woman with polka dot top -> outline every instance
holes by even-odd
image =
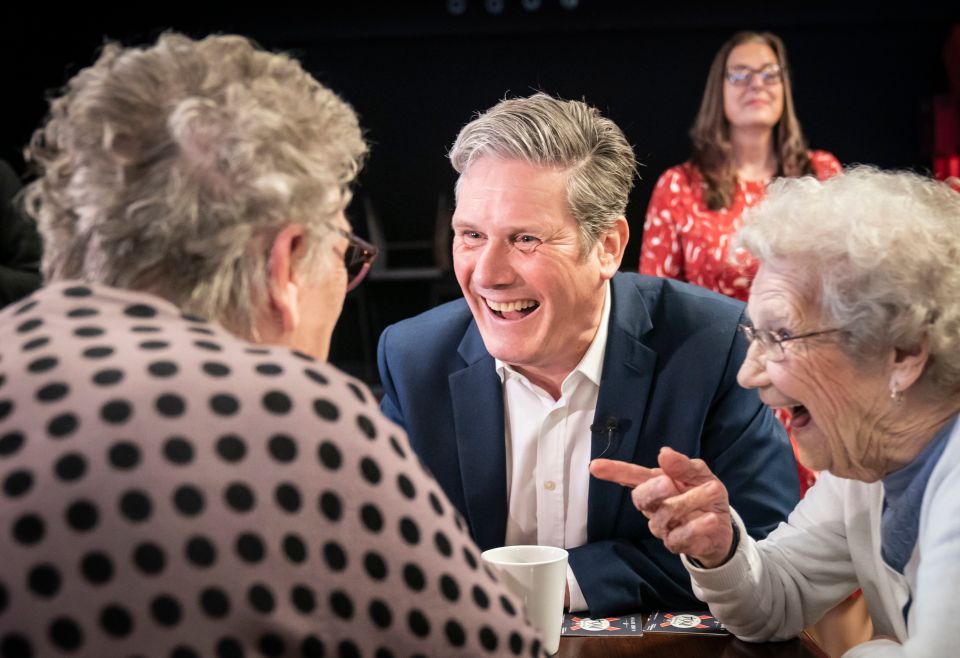
[[[143,50],[107,45],[96,63],[71,80],[29,149],[42,177],[29,188],[28,205],[44,235],[46,288],[0,312],[0,658],[58,656],[187,658],[194,656],[542,656],[539,638],[526,622],[520,604],[485,567],[463,521],[415,456],[401,430],[384,418],[366,387],[323,362],[347,290],[357,283],[376,252],[350,234],[342,212],[366,148],[352,109],[285,56],[265,53],[241,37],[219,36],[196,41],[170,33]]]
[[[731,253],[730,242],[742,223],[743,211],[763,199],[767,185],[774,177],[814,175],[822,180],[842,171],[837,158],[824,151],[808,151],[795,113],[784,42],[771,33],[739,32],[722,46],[711,65],[701,106],[691,131],[693,153],[690,161],[666,170],[656,182],[644,224],[639,271],[644,274],[680,279],[746,302],[757,267],[756,261],[740,248]],[[798,463],[802,495],[815,480],[815,474]],[[789,414],[778,409],[777,416],[789,428]]]

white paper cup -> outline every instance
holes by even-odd
[[[481,558],[493,567],[506,585],[525,605],[530,622],[542,633],[544,649],[552,654],[558,652],[563,615],[563,606],[566,580],[568,553],[565,549],[549,546],[517,545],[490,549],[482,553]]]

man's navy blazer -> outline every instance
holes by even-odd
[[[607,457],[655,468],[660,447],[668,446],[691,457],[702,458],[728,489],[731,504],[742,517],[751,536],[761,539],[783,520],[799,500],[799,484],[793,453],[783,428],[755,393],[738,386],[735,375],[748,347],[735,328],[745,312],[742,303],[685,283],[619,272],[612,280],[612,307],[595,420],[600,426],[615,417],[618,429]],[[378,360],[384,391],[382,412],[407,430],[412,445],[467,522],[473,536],[482,549],[504,545],[508,510],[502,384],[468,307],[462,298],[386,328],[379,341]],[[678,557],[670,553],[649,531],[645,517],[632,506],[630,489],[591,477],[588,498],[588,544],[569,549],[569,563],[594,617],[662,608],[674,610],[703,608],[691,592],[690,580]],[[592,456],[597,457],[607,444],[605,431],[592,434]]]

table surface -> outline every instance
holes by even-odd
[[[710,636],[660,633],[645,633],[641,636],[623,637],[562,637],[558,654],[559,658],[623,658],[639,656],[645,658],[693,658],[710,657],[733,658],[827,658],[827,654],[822,651],[811,638],[804,633],[799,638],[784,642],[754,644],[741,641],[731,636]]]

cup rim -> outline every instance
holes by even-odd
[[[481,554],[482,559],[492,564],[501,565],[521,565],[530,566],[551,564],[568,558],[569,552],[562,548],[552,546],[536,545],[525,545],[513,545],[497,547],[485,550]],[[509,562],[500,560],[491,556],[501,553],[509,553],[513,549],[522,549],[524,548],[534,548],[541,551],[553,553],[553,556],[541,560],[522,562]]]

